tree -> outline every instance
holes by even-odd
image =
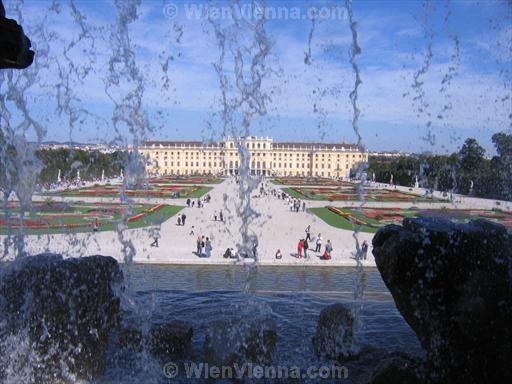
[[[492,197],[505,200],[512,200],[512,134],[507,134],[503,132],[492,135],[492,140],[496,148],[498,156],[493,157],[491,161],[491,175],[488,181],[489,185],[493,187],[491,189],[492,193]]]
[[[493,134],[492,141],[496,148],[497,154],[501,157],[505,156],[512,157],[512,134],[507,134],[503,132]]]
[[[468,193],[476,194],[476,189],[480,190],[481,189],[479,185],[485,174],[484,168],[485,158],[485,149],[479,145],[476,139],[472,138],[467,138],[458,154],[457,185],[457,192],[464,194],[470,194]]]
[[[485,149],[481,146],[479,144],[476,139],[472,138],[467,138],[459,152],[460,167],[463,172],[472,173],[481,165],[485,155]]]

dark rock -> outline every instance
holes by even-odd
[[[193,334],[193,329],[191,325],[181,321],[174,321],[169,323],[153,325],[150,332],[150,344],[152,353],[163,356],[176,355],[181,355],[190,350],[191,342]]]
[[[398,309],[417,335],[427,354],[426,381],[444,383],[473,383],[512,382],[512,311],[512,235],[503,226],[483,220],[472,221],[467,224],[458,224],[442,219],[404,219],[403,226],[389,225],[378,231],[373,240],[375,261],[385,283],[392,294]]]
[[[145,347],[155,355],[164,358],[171,356],[183,358],[186,353],[190,351],[193,332],[192,326],[182,321],[173,321],[168,323],[154,324],[151,327],[148,334],[144,335],[140,327],[133,325],[123,325],[117,333],[117,348],[140,353]]]
[[[122,273],[117,262],[111,257],[96,256],[63,260],[61,256],[46,254],[19,259],[1,273],[0,280],[0,322],[2,326],[1,345],[8,350],[12,345],[12,339],[21,340],[30,345],[29,356],[25,356],[23,370],[32,372],[22,379],[23,383],[75,382],[79,379],[91,380],[101,374],[105,369],[107,345],[111,331],[119,323],[120,313],[120,300],[116,293],[122,282]],[[14,367],[20,368],[21,356],[9,356],[0,351],[4,370],[2,375],[7,377]],[[29,365],[37,364],[34,368]]]
[[[323,357],[340,361],[345,359],[353,354],[354,319],[350,310],[340,303],[336,303],[325,308],[321,311],[317,326],[316,334],[313,338],[313,346],[315,353],[318,357]]]
[[[405,354],[399,353],[393,353],[381,360],[374,370],[368,383],[369,384],[388,384],[392,383],[409,384],[420,384],[422,382],[418,376],[417,370],[418,370],[416,362]]]
[[[6,18],[5,11],[0,0],[0,69],[8,68],[21,69],[26,68],[32,64],[34,56],[34,52],[29,49],[31,46],[31,42],[24,33],[23,29],[15,20]]]
[[[124,326],[118,331],[117,338],[117,345],[119,349],[126,349],[134,352],[138,352],[142,351],[143,347],[143,339],[141,330],[135,327],[131,326]]]
[[[206,333],[204,344],[204,350],[206,361],[211,364],[219,366],[233,366],[235,363],[241,365],[245,363],[250,363],[264,365],[271,365],[277,340],[276,324],[273,320],[265,318],[263,319],[254,317],[246,319],[240,319],[218,320],[210,323]]]

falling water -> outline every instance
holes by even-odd
[[[423,25],[425,37],[427,41],[427,46],[422,65],[413,75],[413,83],[411,86],[415,93],[413,100],[413,106],[417,114],[417,118],[425,117],[427,130],[424,140],[428,142],[431,146],[435,146],[436,138],[432,126],[432,115],[429,109],[429,104],[426,98],[425,90],[423,86],[425,81],[424,78],[428,72],[434,55],[432,46],[433,44],[434,33],[429,26],[429,18],[433,11],[433,3],[429,0],[425,0],[423,5],[424,11]]]
[[[93,33],[93,28],[88,24],[85,16],[77,7],[74,0],[69,0],[70,14],[73,21],[78,27],[80,32],[77,37],[72,38],[70,42],[64,47],[62,57],[55,58],[59,76],[56,86],[56,92],[57,106],[56,111],[59,116],[65,114],[68,118],[69,140],[73,142],[73,134],[78,124],[83,124],[85,120],[85,115],[92,115],[85,109],[80,107],[80,101],[75,91],[84,85],[86,78],[93,69],[95,61],[95,44],[96,40]],[[81,59],[78,60],[72,57],[79,49]]]
[[[268,97],[262,88],[262,83],[269,71],[266,61],[272,45],[265,31],[265,18],[259,18],[252,23],[239,17],[241,13],[239,1],[232,1],[231,8],[233,24],[223,27],[219,21],[209,19],[214,31],[219,51],[219,59],[214,65],[220,84],[222,109],[220,113],[224,135],[229,134],[234,140],[240,159],[238,191],[238,197],[236,201],[236,214],[241,220],[240,234],[242,243],[237,244],[238,254],[243,262],[243,255],[254,255],[255,263],[248,264],[251,276],[258,263],[258,256],[254,249],[258,244],[258,238],[251,226],[260,215],[251,205],[251,195],[258,187],[260,180],[250,175],[250,153],[246,141],[251,135],[251,126],[255,118],[263,116],[267,113],[267,101]],[[233,78],[229,77],[227,68],[228,60],[233,62]],[[250,277],[248,283],[250,286]]]
[[[348,16],[348,20],[352,36],[352,43],[349,52],[349,61],[352,67],[355,78],[354,87],[349,96],[353,108],[352,127],[357,137],[357,145],[360,152],[364,153],[365,149],[359,129],[359,124],[360,110],[358,104],[358,91],[362,81],[360,75],[360,70],[357,61],[357,56],[361,54],[361,48],[359,45],[357,31],[357,24],[353,17],[352,0],[347,0],[346,5]],[[355,285],[354,292],[354,305],[353,312],[356,331],[362,326],[361,321],[361,314],[364,303],[364,269],[361,260],[362,254],[358,239],[359,227],[356,227],[353,234],[356,245],[355,257],[356,263]],[[360,203],[359,207],[361,210],[365,203],[364,192],[364,187],[366,180],[364,170],[366,164],[360,163],[358,167],[358,181],[357,190]],[[353,344],[350,349],[357,349],[358,345]]]
[[[316,16],[317,12],[316,11],[312,13],[311,22],[311,28],[308,35],[308,41],[307,50],[305,53],[304,62],[307,66],[312,64],[312,53],[311,46],[316,24]]]
[[[34,156],[34,151],[46,134],[46,130],[36,117],[29,110],[28,93],[40,86],[39,77],[41,70],[48,66],[49,43],[52,39],[46,28],[47,13],[42,12],[43,16],[38,24],[27,32],[39,42],[33,46],[38,52],[31,67],[21,70],[0,70],[0,137],[4,142],[0,147],[0,163],[3,167],[0,171],[0,188],[3,192],[2,203],[4,209],[6,222],[10,222],[9,218],[12,214],[6,208],[12,192],[15,194],[19,202],[19,219],[22,223],[26,212],[30,210],[32,205],[32,196],[37,187],[37,178],[41,169],[40,161]],[[8,227],[8,236],[4,239],[2,259],[8,256],[10,247],[14,246],[14,254],[21,257],[25,254],[25,242],[23,226],[18,230],[14,237],[10,236],[13,229]],[[9,17],[13,17],[23,24],[23,1],[19,0],[11,4]],[[28,136],[36,136],[36,145],[29,142]]]
[[[125,191],[128,186],[142,185],[144,181],[144,161],[138,151],[139,147],[145,139],[147,133],[151,131],[150,125],[142,104],[145,88],[145,79],[137,64],[135,50],[129,31],[130,24],[134,23],[138,17],[138,9],[140,5],[140,0],[134,0],[126,1],[116,0],[115,5],[117,13],[116,22],[111,28],[110,41],[112,52],[108,64],[108,73],[105,82],[105,91],[114,105],[112,117],[112,123],[116,136],[112,142],[124,145],[129,152],[127,163],[125,167],[125,176],[121,193],[121,201],[131,203],[126,197]],[[125,263],[132,263],[136,253],[135,247],[131,239],[126,239],[124,233],[127,228],[124,216],[123,221],[117,228],[118,237],[123,247],[122,251]],[[126,214],[130,214],[129,209]]]

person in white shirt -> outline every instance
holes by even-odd
[[[322,240],[321,234],[319,233],[317,238],[316,241],[316,247],[315,251],[316,253],[321,252]]]

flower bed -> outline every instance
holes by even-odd
[[[148,197],[153,198],[175,198],[179,197],[186,198],[193,195],[203,187],[197,186],[174,185],[153,183],[154,184],[149,184],[147,189],[123,189],[122,185],[102,186],[95,185],[97,186],[75,189],[71,189],[64,191],[52,192],[48,195],[55,196],[86,196],[90,197],[94,196],[101,197],[113,197],[118,196],[122,193],[129,197],[140,198]]]
[[[19,204],[10,205],[8,223],[5,217],[7,213],[0,208],[0,233],[5,233],[9,230],[16,230],[23,228],[27,233],[62,232],[68,232],[68,230],[81,231],[91,231],[97,222],[102,230],[114,230],[117,223],[121,221],[129,209],[134,212],[126,220],[133,227],[139,227],[149,225],[156,219],[161,223],[181,209],[180,207],[173,207],[163,204],[150,205],[144,204],[135,204],[131,205],[110,203],[93,203],[73,202],[66,206],[64,210],[52,212],[46,211],[40,212],[36,210],[27,212],[22,216],[19,211]],[[152,216],[159,211],[163,211],[157,218]],[[140,222],[143,218],[148,220]]]
[[[331,224],[340,228],[346,229],[350,229],[352,223],[364,226],[363,231],[375,232],[376,229],[388,224],[400,224],[405,217],[440,217],[460,223],[465,223],[471,220],[480,219],[486,219],[501,224],[512,230],[512,213],[503,211],[494,210],[434,209],[427,209],[423,210],[417,209],[385,208],[366,208],[359,210],[343,207],[341,208],[330,206],[326,208],[314,208],[310,210]],[[337,215],[340,221],[327,217],[324,213],[325,209]],[[361,215],[367,219],[368,220],[361,219]]]
[[[341,216],[358,225],[368,225],[368,223],[356,217],[352,214],[350,213],[334,207],[328,207],[329,210]]]
[[[184,184],[214,184],[218,183],[221,179],[211,176],[165,176],[159,177],[149,179],[148,182],[151,184],[167,184],[171,183]]]
[[[333,201],[353,201],[362,199],[361,198],[356,184],[350,184],[338,187],[296,187],[290,188],[291,194],[296,197],[309,199]],[[421,196],[404,192],[378,189],[367,187],[364,188],[362,198],[368,201],[401,201],[405,202],[416,201],[428,201],[432,200]]]

